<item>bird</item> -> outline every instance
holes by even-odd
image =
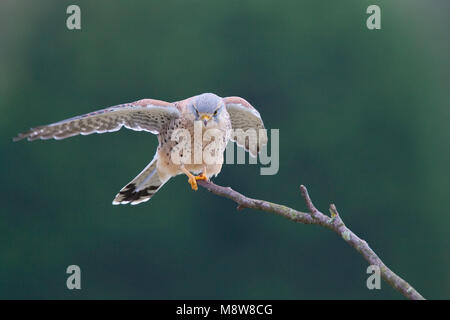
[[[229,140],[235,142],[255,157],[267,143],[267,134],[260,113],[245,99],[237,96],[221,97],[213,93],[204,93],[174,102],[152,99],[143,99],[102,109],[47,125],[35,127],[15,137],[13,141],[25,139],[29,141],[40,139],[54,139],[59,140],[74,136],[117,131],[123,127],[137,131],[145,131],[157,135],[159,144],[152,160],[136,177],[122,188],[113,200],[113,205],[124,204],[135,205],[150,200],[157,191],[171,178],[181,174],[185,174],[192,189],[197,190],[197,180],[209,180],[220,173],[223,163],[223,154]],[[205,143],[206,135],[211,132],[210,139]],[[194,151],[198,150],[202,153],[198,158]],[[206,154],[210,155],[213,161],[207,161]],[[197,133],[201,134],[200,140],[195,138]]]

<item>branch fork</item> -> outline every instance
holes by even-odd
[[[255,209],[272,213],[279,215],[298,223],[319,225],[331,230],[339,235],[351,246],[364,257],[369,264],[378,266],[380,270],[382,278],[396,290],[408,299],[415,300],[424,300],[424,297],[418,292],[407,282],[387,267],[373,250],[369,246],[367,242],[360,238],[349,229],[345,225],[339,214],[335,205],[331,203],[329,208],[330,216],[325,215],[315,207],[309,195],[307,188],[303,185],[300,186],[300,192],[303,197],[309,212],[301,212],[283,205],[277,204],[271,202],[249,198],[235,191],[231,188],[217,185],[209,181],[199,180],[198,185],[217,195],[230,199],[238,204],[237,210],[242,210],[245,208]]]

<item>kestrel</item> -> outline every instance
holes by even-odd
[[[80,134],[84,135],[116,131],[123,127],[137,131],[143,130],[157,135],[159,143],[156,153],[152,161],[133,180],[120,190],[112,204],[138,204],[149,200],[170,178],[180,174],[186,174],[192,189],[197,190],[197,180],[206,180],[217,175],[221,170],[223,162],[223,154],[229,140],[234,141],[255,156],[267,142],[267,135],[259,112],[248,102],[244,99],[239,97],[228,97],[222,98],[212,93],[205,93],[180,101],[172,102],[150,99],[144,99],[107,108],[44,126],[33,128],[26,132],[20,134],[12,140],[17,141],[25,138],[29,141],[40,139],[63,139]],[[214,156],[215,161],[207,161],[205,156],[196,157],[195,150]],[[200,130],[201,138],[196,140],[196,128]],[[257,135],[245,135],[252,129]],[[208,132],[213,132],[209,136],[209,140],[204,143]],[[184,138],[175,138],[180,133],[184,134]],[[181,144],[189,147],[180,149]],[[179,155],[175,162],[174,154]],[[214,148],[210,147],[214,141]]]

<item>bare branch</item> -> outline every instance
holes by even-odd
[[[407,298],[413,300],[424,300],[424,297],[418,292],[408,283],[388,268],[366,242],[360,238],[349,229],[345,225],[340,216],[335,205],[331,204],[329,210],[331,216],[328,216],[319,211],[314,205],[305,186],[301,185],[300,188],[301,193],[306,203],[309,213],[302,212],[285,206],[266,201],[249,198],[235,191],[229,187],[225,187],[219,186],[209,181],[199,181],[196,183],[211,192],[215,194],[232,200],[238,204],[237,210],[249,208],[265,211],[279,215],[296,222],[304,224],[316,224],[327,228],[335,232],[343,238],[346,242],[360,253],[371,265],[377,265],[380,269],[381,275],[385,281]]]
[[[315,206],[314,205],[311,199],[305,186],[301,184],[300,189],[301,193],[305,201],[308,208],[308,209],[313,216],[315,215],[319,212]]]

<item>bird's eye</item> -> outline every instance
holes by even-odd
[[[218,111],[216,110],[215,110],[213,115],[216,116]]]

